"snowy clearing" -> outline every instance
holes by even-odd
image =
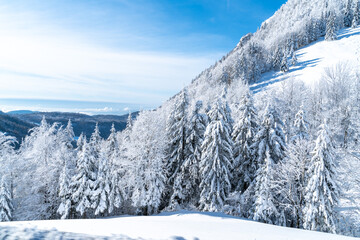
[[[22,222],[8,222],[0,224],[0,238],[4,238],[6,234],[20,237],[21,239],[34,237],[41,238],[58,238],[62,237],[66,238],[91,238],[90,235],[95,239],[103,238],[120,239],[192,239],[204,239],[209,240],[214,239],[243,239],[290,240],[302,240],[306,239],[319,240],[356,239],[349,237],[282,227],[245,220],[219,213],[209,213],[189,212],[185,212],[165,213],[154,216],[125,216],[105,219],[59,220],[34,221]]]

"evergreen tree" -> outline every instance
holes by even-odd
[[[75,135],[73,129],[71,120],[69,119],[66,127],[64,133],[65,131],[66,135],[69,149],[70,148],[72,148],[72,145],[71,144],[74,140]]]
[[[96,125],[92,134],[89,141],[89,145],[92,156],[93,154],[93,159],[91,160],[95,161],[92,163],[97,167],[99,163],[98,164],[98,160],[100,156],[102,140],[99,129],[98,123],[96,123]]]
[[[76,150],[76,152],[81,152],[83,148],[84,142],[85,139],[86,141],[86,138],[82,132],[76,142],[76,147],[77,145]]]
[[[14,209],[13,207],[11,194],[8,188],[4,177],[2,177],[0,184],[0,222],[11,221],[12,219],[12,213]]]
[[[71,186],[73,192],[72,195],[72,200],[74,203],[76,210],[81,216],[85,218],[90,212],[92,204],[91,198],[95,180],[96,180],[96,170],[94,164],[94,157],[91,153],[90,144],[84,139],[83,143],[83,147],[82,151],[78,153],[78,157],[76,167],[76,173],[74,177],[73,175]]]
[[[352,0],[348,0],[346,6],[344,17],[344,25],[345,27],[349,27],[352,26],[353,15],[352,6]]]
[[[122,164],[121,166],[119,161],[120,155],[120,148],[115,128],[113,123],[110,133],[111,132],[106,142],[106,147],[107,157],[109,161],[109,165],[110,169],[109,173],[110,177],[109,182],[110,180],[109,187],[109,205],[108,210],[109,214],[118,211],[124,202],[125,194],[121,186],[121,178],[124,174],[124,170]],[[132,126],[129,121],[128,122],[128,127]]]
[[[253,146],[255,136],[258,129],[258,122],[257,111],[254,106],[253,99],[249,88],[242,98],[240,104],[240,117],[235,125],[233,130],[232,137],[234,144],[234,166],[233,175],[234,183],[235,187],[238,191],[243,192],[247,189],[250,184],[254,179],[256,169],[256,165],[254,153],[251,148],[252,144]]]
[[[337,176],[336,175],[334,154],[333,145],[327,126],[326,122],[320,126],[317,138],[315,142],[315,147],[312,153],[312,156],[307,173],[308,178],[305,192],[306,204],[303,210],[304,218],[304,229],[328,232],[336,233],[336,229],[335,222],[337,218],[334,208],[338,201],[338,192],[336,180]]]
[[[360,1],[357,1],[355,6],[353,14],[353,18],[351,26],[352,28],[356,28],[358,26],[360,17]]]
[[[253,219],[261,222],[275,224],[280,215],[276,203],[273,184],[276,176],[276,165],[284,158],[286,146],[285,145],[285,137],[282,129],[283,124],[277,112],[272,107],[267,106],[261,127],[255,138],[255,142],[252,146],[256,152],[257,158],[258,169],[256,173],[255,186],[255,192],[253,210]]]
[[[282,55],[280,49],[277,47],[275,50],[274,55],[273,53],[272,65],[274,69],[279,69],[281,65],[282,57]]]
[[[99,157],[99,165],[96,179],[94,183],[91,200],[92,204],[92,207],[95,211],[95,215],[102,215],[109,210],[109,205],[110,183],[110,177],[108,159],[103,151],[101,151]]]
[[[185,159],[185,146],[186,138],[187,116],[187,111],[188,105],[187,92],[185,88],[180,94],[177,99],[175,103],[174,108],[169,117],[167,123],[167,133],[169,141],[169,146],[168,151],[169,157],[168,166],[167,168],[169,172],[169,181],[172,182],[175,178],[179,170]]]
[[[127,118],[127,123],[126,127],[128,128],[132,128],[133,124],[133,121],[131,112],[129,112],[128,119]]]
[[[232,150],[233,144],[231,137],[231,129],[229,124],[227,121],[227,112],[226,104],[223,104],[221,100],[218,100],[213,106],[209,113],[210,122],[206,129],[204,139],[202,146],[202,155],[200,165],[201,178],[202,180],[200,186],[201,193],[200,194],[200,208],[204,211],[221,211],[224,205],[224,202],[230,192],[231,184],[231,174],[230,170],[232,169],[233,161],[233,154]]]
[[[296,53],[293,46],[292,46],[290,51],[291,61],[291,65],[294,66],[298,63],[298,61]]]
[[[187,136],[185,150],[186,154],[186,158],[183,164],[181,165],[180,170],[174,182],[173,193],[170,199],[169,209],[174,210],[186,204],[190,204],[194,205],[198,203],[199,197],[199,189],[200,179],[199,166],[201,158],[201,148],[207,123],[207,119],[206,115],[200,113],[202,106],[202,102],[198,101],[195,106],[195,108],[190,118],[189,124],[186,135]]]
[[[280,70],[283,72],[288,72],[289,70],[288,63],[287,54],[283,53],[282,56],[281,64],[280,66]]]
[[[298,112],[295,116],[294,127],[294,131],[295,133],[292,139],[293,142],[298,140],[309,139],[308,128],[309,124],[307,120],[306,119],[305,113],[303,109],[303,107],[302,105],[300,109]]]
[[[336,32],[336,17],[334,13],[332,12],[331,12],[327,20],[326,28],[326,32],[325,39],[327,41],[332,41],[337,39]]]
[[[71,192],[70,183],[69,184],[70,177],[68,173],[69,172],[67,164],[65,162],[62,173],[61,173],[59,181],[59,191],[60,205],[57,211],[57,213],[61,215],[61,219],[65,219],[73,217],[72,216],[72,212],[73,208],[72,203],[72,196]]]

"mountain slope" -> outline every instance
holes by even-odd
[[[0,223],[0,237],[9,236],[18,236],[22,239],[30,239],[31,237],[60,238],[60,236],[73,239],[91,238],[100,239],[172,239],[176,240],[185,239],[213,240],[224,239],[238,239],[251,240],[256,239],[279,240],[302,240],[306,239],[317,240],[337,240],[356,239],[354,238],[317,232],[294,229],[264,224],[232,217],[224,214],[216,213],[176,212],[174,213],[165,213],[154,216],[128,216],[104,219],[62,220]]]
[[[322,38],[308,46],[300,49],[296,53],[298,57],[298,64],[289,68],[291,70],[287,73],[283,73],[279,71],[272,71],[265,73],[257,83],[251,84],[251,89],[257,92],[267,86],[270,86],[274,83],[281,82],[287,79],[295,79],[303,81],[307,85],[313,87],[323,75],[326,68],[333,67],[340,63],[348,65],[349,68],[356,69],[360,66],[360,27],[354,29],[350,28],[343,29],[338,32],[338,40],[334,41],[326,41]],[[277,85],[272,86],[277,88]]]

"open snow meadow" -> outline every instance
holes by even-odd
[[[262,240],[260,239],[275,240],[302,240],[306,239],[317,240],[339,240],[356,239],[350,237],[340,236],[324,233],[301,230],[269,225],[235,217],[219,213],[212,213],[190,212],[180,212],[164,213],[153,216],[124,216],[92,220],[91,219],[79,220],[52,220],[11,223],[3,223],[0,229],[0,237],[6,239],[41,239],[45,238],[54,239],[120,239],[128,240],[139,239],[149,240],[151,239],[164,240],[197,240],[203,239],[208,240],[231,239]]]
[[[216,1],[100,1],[55,1],[18,0],[7,4],[0,4],[0,96],[0,134],[0,239],[27,239],[222,240],[329,240],[356,239],[360,237],[360,0]],[[212,65],[200,72],[212,58],[236,46]],[[183,78],[199,73],[192,81]],[[245,34],[251,24],[253,33]]]

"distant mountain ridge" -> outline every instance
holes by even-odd
[[[117,131],[120,131],[126,128],[128,114],[119,116],[117,115],[89,115],[77,113],[63,112],[36,112],[26,110],[14,111],[6,113],[0,111],[0,131],[16,137],[19,143],[28,133],[30,129],[40,124],[42,118],[45,116],[46,120],[51,124],[57,122],[65,127],[69,119],[71,120],[73,125],[75,136],[79,136],[83,132],[89,139],[94,129],[97,122],[99,125],[100,133],[103,138],[107,138],[110,133],[110,129],[113,123]],[[132,113],[132,118],[136,118],[138,112]]]

